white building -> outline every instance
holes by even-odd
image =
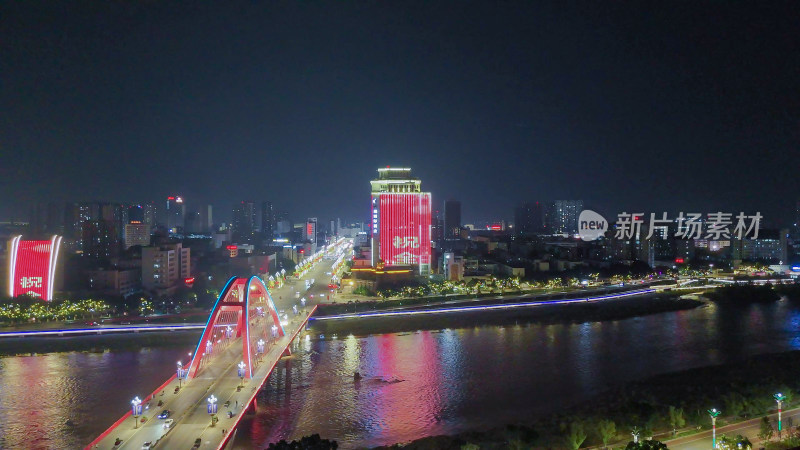
[[[190,277],[190,249],[184,249],[181,244],[168,244],[155,247],[146,247],[142,249],[142,288],[150,291],[174,291],[182,280]]]

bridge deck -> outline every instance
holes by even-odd
[[[252,380],[245,379],[241,389],[237,389],[242,383],[238,376],[236,364],[242,360],[242,350],[241,338],[232,339],[212,363],[204,367],[194,379],[181,382],[181,389],[175,394],[178,381],[175,375],[150,395],[143,399],[145,405],[149,404],[149,408],[142,413],[148,419],[137,427],[130,411],[85,448],[90,449],[141,449],[146,442],[151,442],[155,448],[192,449],[197,438],[201,439],[200,449],[222,448],[243,416],[248,405],[252,403],[257,393],[292,342],[304,327],[319,301],[326,298],[330,261],[323,260],[310,270],[305,279],[314,278],[317,282],[306,292],[303,280],[287,284],[271,292],[276,308],[280,311],[287,310],[290,321],[284,327],[285,335],[269,346],[261,357],[262,361],[254,370]],[[212,394],[218,398],[218,422],[212,428],[206,400]],[[297,315],[293,315],[291,307],[297,302],[295,295],[296,290],[308,299],[306,308]],[[172,428],[164,428],[165,420],[156,417],[164,409],[171,410]],[[114,446],[117,439],[121,440],[120,445]],[[231,404],[227,407],[223,406],[227,400]],[[162,406],[156,406],[159,400],[163,402]],[[227,416],[230,410],[232,417]]]

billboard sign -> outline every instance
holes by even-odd
[[[14,296],[26,295],[52,301],[54,277],[61,238],[60,236],[54,236],[49,240],[22,240],[20,235],[11,240],[10,246],[9,275],[9,295]]]

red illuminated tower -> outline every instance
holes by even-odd
[[[417,267],[420,275],[430,274],[431,246],[431,193],[421,191],[421,180],[411,177],[411,168],[378,168],[378,178],[371,181],[371,193],[372,225],[371,230],[372,264],[375,268],[381,261],[385,267],[410,266]]]

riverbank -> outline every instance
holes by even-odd
[[[467,311],[452,313],[403,316],[403,321],[398,321],[395,316],[360,317],[356,319],[332,320],[313,320],[310,324],[310,333],[326,335],[345,335],[366,336],[364,335],[450,328],[466,328],[478,325],[511,325],[519,323],[581,323],[585,322],[617,320],[658,313],[691,309],[704,305],[703,301],[681,298],[676,293],[659,293],[597,301],[555,304],[510,309]]]
[[[168,314],[144,316],[89,317],[79,320],[56,320],[32,322],[0,322],[0,332],[35,331],[82,329],[100,324],[109,326],[122,325],[150,325],[184,323],[203,323],[208,319],[209,311],[196,310],[179,314]]]
[[[87,352],[100,353],[110,351],[134,351],[146,347],[166,347],[183,346],[195,348],[203,330],[188,330],[186,331],[160,332],[90,335],[63,337],[31,337],[9,338],[0,339],[0,356],[22,356],[48,353],[71,352]]]
[[[365,300],[323,304],[319,306],[316,317],[357,314],[386,311],[409,310],[420,310],[432,308],[477,305],[498,305],[517,302],[523,299],[527,301],[539,301],[560,300],[616,294],[656,287],[659,283],[649,284],[631,284],[627,286],[615,286],[595,288],[573,287],[565,287],[558,291],[541,289],[521,290],[514,292],[486,292],[478,294],[456,294],[379,300],[370,298]]]
[[[711,428],[706,410],[716,406],[723,413],[717,421],[717,427],[761,417],[775,410],[774,392],[781,392],[789,398],[783,405],[786,410],[800,405],[800,383],[796,376],[800,368],[800,350],[750,357],[736,363],[710,366],[663,374],[613,387],[578,405],[566,408],[561,412],[526,423],[508,425],[501,428],[463,433],[451,436],[431,436],[407,443],[374,448],[378,450],[402,449],[459,449],[468,444],[479,445],[481,449],[499,449],[528,447],[543,448],[566,448],[567,429],[581,428],[586,436],[580,447],[602,446],[600,421],[613,421],[615,431],[608,434],[609,447],[622,448],[630,439],[630,430],[637,426],[643,438],[653,436],[659,440],[673,439],[672,428],[678,428],[677,436],[684,436]]]

